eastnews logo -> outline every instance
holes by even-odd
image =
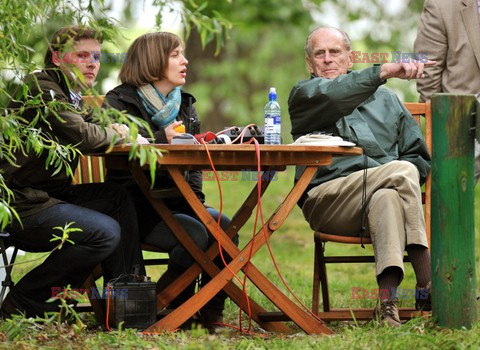
[[[222,181],[277,181],[278,179],[278,175],[276,171],[260,171],[243,170],[239,171],[221,171],[217,172],[219,180]],[[207,170],[202,170],[202,181],[216,181],[216,177],[213,171]]]
[[[428,291],[425,289],[405,289],[392,287],[391,289],[378,289],[380,288],[367,289],[359,287],[351,287],[352,294],[351,295],[351,299],[370,299],[375,300],[379,298],[382,299],[388,299],[396,297],[399,300],[411,300],[415,299],[426,300],[428,297]]]
[[[391,51],[390,53],[386,52],[375,52],[371,53],[358,51],[352,51],[353,63],[367,63],[371,64],[392,63],[424,63],[428,62],[428,57],[427,53],[420,53],[416,54],[411,52]]]
[[[68,52],[63,52],[57,51],[55,52],[61,63],[64,61],[71,64],[88,63],[107,63],[122,64],[127,61],[127,52],[114,53],[95,51],[90,52],[91,56],[89,55],[84,57],[82,56],[78,56],[72,53]]]
[[[101,289],[94,287],[92,287],[92,291],[90,299],[94,299],[103,300],[109,299],[128,300],[128,288],[121,288],[109,289],[105,288]],[[51,298],[56,299],[68,299],[80,301],[86,299],[86,294],[88,294],[88,289],[70,289],[58,287],[51,287],[52,293]]]
[[[353,63],[367,63],[371,64],[392,63],[408,63],[412,62],[419,63],[426,63],[428,60],[428,53],[420,53],[416,54],[411,52],[391,51],[390,53],[386,52],[373,52],[373,53],[358,51],[352,51]],[[57,56],[59,57],[60,61],[65,60],[69,63],[103,63],[124,64],[127,60],[127,52],[108,52],[92,51],[90,57],[79,57],[68,52],[64,53],[56,51]]]

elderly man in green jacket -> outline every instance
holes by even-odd
[[[403,278],[403,251],[407,250],[416,274],[418,289],[424,291],[416,295],[429,295],[431,279],[430,260],[423,213],[420,188],[430,169],[430,157],[421,133],[415,121],[395,94],[382,86],[388,78],[398,77],[403,79],[422,78],[424,64],[419,62],[389,63],[358,71],[347,72],[353,65],[351,43],[347,34],[339,29],[322,27],[315,30],[308,37],[305,48],[307,65],[312,77],[308,80],[299,82],[291,91],[288,102],[294,140],[303,135],[321,132],[331,133],[356,144],[364,149],[364,156],[336,158],[330,166],[319,170],[301,200],[302,210],[312,229],[341,235],[368,234],[372,239],[376,261],[376,272],[380,293],[380,304],[378,310],[381,322],[391,326],[400,326],[400,321],[394,292]],[[426,310],[430,308],[430,299],[417,298],[416,307]]]

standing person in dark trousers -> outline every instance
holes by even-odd
[[[300,201],[304,215],[313,230],[332,233],[338,235],[365,234],[371,236],[376,263],[376,276],[380,291],[380,298],[377,312],[381,323],[395,327],[400,326],[395,292],[403,278],[404,271],[403,260],[404,251],[408,251],[417,279],[417,309],[430,310],[430,290],[431,280],[430,261],[421,196],[421,187],[430,169],[430,156],[418,125],[395,94],[382,86],[389,78],[409,79],[422,77],[424,63],[390,63],[357,71],[349,72],[353,65],[352,44],[346,32],[335,28],[323,27],[313,31],[307,39],[305,49],[307,66],[311,74],[310,79],[299,82],[291,91],[288,102],[294,140],[306,134],[324,132],[339,136],[363,148],[364,156],[335,158],[330,166],[319,169]]]
[[[173,136],[181,135],[174,129],[183,124],[187,133],[194,134],[199,132],[199,123],[196,111],[193,105],[195,101],[194,97],[180,88],[186,81],[188,60],[184,56],[182,40],[174,34],[165,32],[157,32],[142,35],[133,42],[127,53],[127,61],[123,64],[119,77],[122,84],[107,93],[105,106],[112,107],[144,120],[149,124],[154,133],[156,143],[164,144],[171,143]],[[158,246],[169,253],[170,259],[168,269],[157,283],[157,292],[161,292],[170,283],[183,273],[195,261],[153,209],[129,174],[115,173],[110,172],[107,180],[121,182],[127,186],[136,199],[136,206],[143,209],[138,210],[141,235],[144,242]],[[206,228],[195,215],[186,201],[180,197],[165,198],[166,205],[173,211],[176,218],[200,249],[205,250],[216,241],[208,232]],[[225,292],[220,292],[202,308],[199,315],[201,324],[211,331],[223,323],[223,312],[226,296]],[[189,171],[185,174],[192,189],[203,203],[206,197],[202,191],[202,171]],[[176,308],[194,294],[195,282],[187,287],[178,297],[171,302],[170,307]],[[155,184],[163,188],[176,187],[161,168],[157,173]],[[225,229],[231,221],[223,214],[220,221],[221,227]],[[206,208],[213,218],[218,221],[220,213],[212,208]],[[201,287],[210,281],[210,276],[202,274]],[[223,262],[219,256],[214,262],[223,269]],[[192,320],[190,320],[182,327],[190,328]],[[146,130],[140,130],[146,135]]]
[[[3,302],[1,308],[4,317],[17,313],[24,313],[27,317],[41,315],[48,311],[58,311],[59,302],[47,302],[59,288],[81,288],[87,277],[97,264],[102,264],[105,282],[131,272],[133,266],[139,266],[139,272],[145,274],[139,241],[135,207],[129,194],[121,186],[114,184],[96,184],[74,185],[64,166],[58,173],[53,165],[47,166],[48,150],[37,155],[32,149],[29,153],[15,152],[14,165],[8,159],[0,158],[0,168],[6,183],[14,194],[13,206],[21,218],[21,223],[16,221],[7,227],[12,243],[18,248],[32,252],[49,252],[57,246],[58,241],[52,241],[53,236],[61,233],[54,227],[63,227],[69,223],[76,230],[69,233],[68,241],[59,249],[55,249],[44,262],[25,275],[11,290]],[[29,96],[19,101],[13,99],[7,107],[11,110],[25,109],[22,113],[25,122],[39,130],[41,136],[48,136],[60,146],[74,145],[81,153],[102,152],[120,135],[114,130],[95,124],[91,110],[83,109],[81,90],[92,87],[100,67],[99,59],[101,34],[92,29],[78,26],[60,28],[53,36],[45,57],[45,69],[27,76],[25,82],[29,87]],[[52,101],[62,103],[58,109],[46,109],[42,105]],[[74,172],[78,162],[78,156],[66,160]],[[29,101],[40,98],[42,107],[29,107]]]

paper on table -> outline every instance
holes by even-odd
[[[298,138],[292,145],[299,145],[306,146],[310,145],[314,146],[344,146],[351,147],[356,145],[351,142],[343,140],[341,137],[324,134],[308,134]]]

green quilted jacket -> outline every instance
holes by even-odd
[[[303,135],[316,132],[324,132],[339,136],[345,140],[353,142],[363,149],[367,159],[367,167],[372,168],[394,160],[404,160],[413,163],[420,173],[421,183],[425,181],[430,169],[430,156],[421,132],[416,122],[403,104],[393,92],[381,86],[384,82],[379,77],[380,67],[376,66],[342,75],[332,80],[313,76],[308,80],[300,81],[291,91],[288,102],[289,112],[292,126],[291,131],[294,140]],[[365,156],[354,156],[352,157],[335,157],[331,166],[320,168],[307,190],[326,181],[345,176],[364,168]],[[296,180],[303,168],[298,167],[296,173]]]

